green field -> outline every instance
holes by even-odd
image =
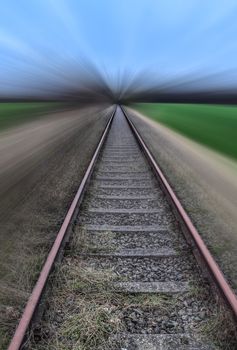
[[[205,145],[232,158],[237,159],[237,107],[235,106],[212,105],[196,104],[188,104],[144,103],[141,103],[130,106],[133,108],[155,120],[177,131],[193,140]]]
[[[30,120],[42,114],[58,109],[62,106],[62,103],[54,102],[0,102],[0,131],[7,128],[12,126],[17,125]]]

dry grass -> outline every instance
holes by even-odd
[[[44,315],[44,319],[37,328],[41,330],[41,335],[37,334],[36,338],[31,338],[29,348],[37,350],[44,349],[52,350],[57,349],[74,349],[89,350],[101,349],[106,350],[111,348],[116,349],[119,345],[115,335],[123,330],[123,315],[121,310],[132,307],[166,307],[170,301],[165,296],[157,295],[144,295],[146,294],[135,295],[120,293],[115,289],[113,282],[118,280],[118,276],[110,270],[99,271],[86,266],[83,262],[78,259],[67,257],[64,264],[58,271],[54,278],[54,289],[50,298],[49,303],[50,307]]]
[[[212,340],[215,345],[221,349],[230,350],[235,349],[235,345],[237,341],[237,331],[236,324],[228,308],[220,303],[220,299],[215,301],[214,295],[210,294],[210,287],[204,284],[190,284],[190,289],[188,295],[197,299],[204,298],[208,304],[209,300],[212,305],[212,316],[208,317],[208,319],[201,322],[200,326],[196,329],[201,338]]]
[[[210,319],[206,322],[203,322],[198,331],[202,337],[207,337],[213,340],[214,344],[221,349],[232,350],[236,348],[237,338],[237,329],[235,323],[232,319],[232,316],[228,310],[224,307],[220,306],[220,307],[216,314]]]
[[[113,240],[116,234],[110,231],[97,233],[96,236],[90,233],[83,227],[76,226],[70,244],[70,254],[78,255],[79,254],[86,254],[106,253],[113,252],[116,248],[115,244]]]
[[[54,288],[49,302],[50,308],[46,313],[43,321],[41,325],[41,339],[39,343],[37,337],[34,342],[31,338],[30,349],[46,349],[97,349],[101,346],[104,349],[109,349],[110,339],[110,335],[118,331],[121,327],[121,323],[118,311],[116,307],[117,299],[114,293],[112,281],[116,278],[112,271],[108,270],[102,272],[96,271],[85,266],[78,260],[67,258],[64,265],[58,271],[54,278]]]
[[[17,258],[17,264],[8,264],[10,265],[5,267],[8,273],[0,283],[0,336],[0,349],[5,349],[8,343],[18,321],[24,306],[37,279],[40,270],[44,261],[46,252],[40,243],[36,255],[34,250],[32,250],[26,239],[26,245],[24,249],[20,246],[23,245],[23,241],[19,246],[19,255]],[[37,246],[36,241],[34,246]]]

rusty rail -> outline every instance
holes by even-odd
[[[62,246],[68,231],[69,226],[74,216],[76,210],[78,206],[81,201],[85,189],[102,146],[108,133],[111,124],[117,108],[115,108],[108,122],[97,146],[93,156],[82,180],[77,192],[69,209],[67,213],[63,223],[58,233],[53,245],[51,249],[37,281],[24,310],[22,316],[13,336],[10,344],[7,350],[19,350],[22,346],[27,333],[29,329],[40,302],[47,283],[49,277]]]
[[[214,281],[219,290],[233,313],[234,316],[237,320],[237,299],[236,295],[225,278],[220,268],[214,259],[188,215],[179,200],[153,156],[132,121],[131,121],[123,107],[121,108],[132,130],[142,149],[153,169],[156,175],[159,179],[163,186],[180,218],[199,253]]]

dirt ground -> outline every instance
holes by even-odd
[[[23,307],[36,280],[44,259],[63,220],[67,209],[77,189],[94,150],[113,108],[102,104],[98,106],[54,114],[39,121],[32,122],[20,128],[10,130],[0,136],[0,152],[4,155],[0,162],[0,193],[1,197],[0,204],[1,211],[0,228],[0,349],[6,348],[9,338],[15,327]]]
[[[0,151],[1,155],[0,164],[0,194],[1,200],[7,197],[9,202],[11,189],[30,174],[35,171],[36,167],[49,158],[64,144],[65,144],[82,128],[91,121],[92,115],[102,107],[95,106],[88,108],[88,107],[77,110],[51,114],[44,118],[24,124],[22,126],[0,133]],[[0,217],[3,211],[5,216],[6,202],[0,208]],[[23,188],[18,186],[19,190]],[[11,201],[10,205],[14,204]]]
[[[177,194],[212,253],[221,267],[233,287],[237,292],[237,218],[236,214],[237,204],[237,163],[210,150],[158,123],[153,121],[134,110],[128,109],[132,117],[133,121],[142,135]]]

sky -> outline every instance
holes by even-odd
[[[123,76],[135,76],[141,72],[150,72],[147,76],[161,82],[174,81],[180,78],[194,79],[196,85],[200,77],[206,76],[206,79],[201,79],[201,84],[232,86],[237,84],[237,0],[46,0],[2,0],[0,4],[0,94],[10,95],[14,93],[24,94],[30,91],[40,91],[44,87],[48,91],[62,84],[78,84],[74,72],[81,68],[82,74],[94,76],[95,72],[91,67],[95,67],[105,79],[118,81]]]

